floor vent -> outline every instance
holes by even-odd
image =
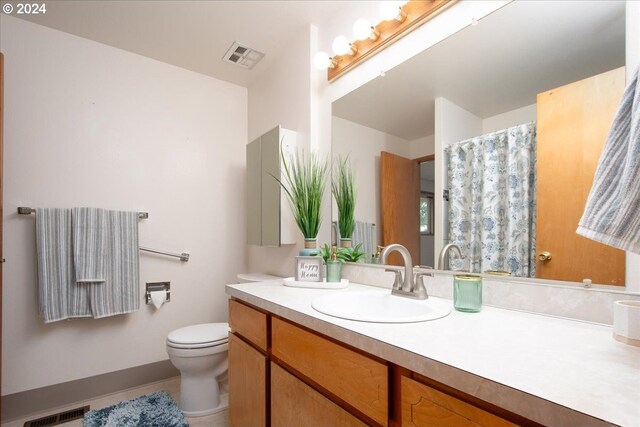
[[[240,66],[244,68],[251,69],[264,57],[264,54],[246,46],[243,46],[236,42],[234,42],[225,54],[223,58],[224,61]]]
[[[86,406],[69,410],[37,419],[25,422],[24,427],[44,427],[53,426],[69,422],[70,421],[83,418],[85,413],[89,411],[90,407],[88,405]]]

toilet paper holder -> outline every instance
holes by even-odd
[[[146,285],[145,300],[145,304],[154,304],[151,300],[151,296],[150,292],[159,291],[166,291],[166,302],[170,302],[170,298],[171,294],[170,289],[170,282],[147,282]]]

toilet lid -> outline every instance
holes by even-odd
[[[228,323],[209,323],[189,326],[172,331],[167,338],[167,342],[171,345],[191,347],[195,345],[199,347],[210,345],[216,345],[226,343],[228,340],[229,327]]]

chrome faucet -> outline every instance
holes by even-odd
[[[411,256],[408,250],[403,246],[399,244],[392,244],[385,247],[382,251],[380,257],[381,264],[386,264],[388,256],[391,252],[396,251],[400,253],[403,259],[404,265],[404,278],[402,278],[402,273],[396,270],[388,269],[384,271],[395,272],[395,278],[391,294],[400,296],[418,299],[427,299],[428,295],[422,279],[427,273],[413,273]]]
[[[439,255],[438,266],[438,270],[450,270],[449,263],[448,252],[451,251],[458,256],[456,257],[463,260],[463,257],[459,246],[453,243],[449,243],[443,247]]]

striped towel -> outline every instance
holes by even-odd
[[[104,283],[96,282],[89,283],[90,306],[94,318],[98,318],[133,312],[139,309],[140,302],[139,269],[138,212],[105,211],[107,239],[104,252],[106,277]]]
[[[361,251],[365,253],[373,255],[376,249],[375,224],[370,223],[361,221],[356,221],[354,231],[352,237],[352,246],[356,246],[357,244],[361,244]]]
[[[138,241],[138,214],[134,212],[103,211],[98,213],[86,208],[78,209],[36,209],[36,231],[38,271],[39,305],[40,313],[45,323],[72,318],[89,317],[98,318],[137,311],[140,303]],[[83,214],[93,218],[104,217],[104,227],[101,232],[87,225],[78,225],[74,215],[77,211],[80,215],[80,221],[84,222],[87,218]],[[96,266],[103,265],[103,281],[78,281],[74,259],[78,260],[87,278],[94,279],[99,271]],[[75,252],[74,247],[75,240],[91,253]],[[93,236],[85,236],[88,232]],[[94,257],[101,258],[98,262]]]
[[[87,286],[76,286],[73,259],[72,230],[72,209],[36,209],[36,230],[39,307],[40,314],[45,323],[53,322],[70,318],[91,317],[91,312]]]
[[[626,88],[609,132],[596,172],[591,190],[576,233],[605,244],[640,254],[640,95],[639,68]]]
[[[82,282],[104,282],[106,277],[105,270],[105,254],[107,236],[106,221],[106,212],[104,209],[88,208],[73,208],[72,212],[73,230],[73,251],[75,271],[75,279],[77,283]]]

